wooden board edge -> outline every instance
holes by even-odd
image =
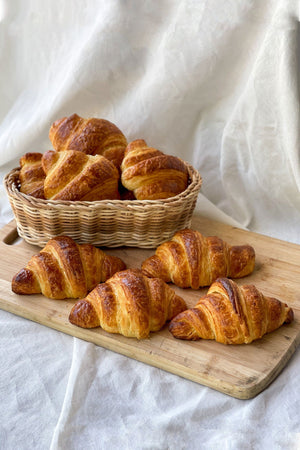
[[[222,222],[218,220],[209,218],[204,216],[197,212],[193,214],[191,226],[192,227],[197,224],[198,221],[205,227],[210,224],[213,223],[215,227],[220,228],[225,228],[232,231],[236,230],[243,235],[248,236],[252,236],[261,240],[270,240],[274,241],[279,244],[283,244],[289,247],[300,250],[300,244],[290,241],[286,241],[286,240],[256,231],[253,231],[241,226],[241,227]],[[205,236],[208,236],[207,232]]]
[[[128,345],[113,338],[117,335],[112,335],[103,331],[100,336],[94,329],[87,330],[71,325],[67,320],[62,323],[55,319],[55,314],[41,319],[38,314],[33,316],[32,311],[28,311],[24,308],[16,309],[15,304],[11,304],[0,297],[0,309],[23,318],[71,336],[93,344],[151,366],[160,369],[184,379],[194,382],[235,398],[242,400],[247,400],[255,397],[269,386],[281,372],[295,351],[300,341],[300,334],[291,344],[271,372],[269,372],[258,380],[257,378],[249,381],[245,384],[235,385],[222,380],[216,380],[215,376],[210,376],[178,363],[168,361],[164,358],[135,346]]]
[[[17,239],[19,235],[18,232],[16,222],[14,219],[9,222],[5,224],[1,229],[0,227],[0,241],[3,241],[4,243],[9,245]]]
[[[22,310],[17,313],[14,307],[4,300],[4,305],[0,297],[0,308],[10,313],[32,321],[72,336],[89,342],[93,342],[94,344],[152,366],[186,379],[208,387],[238,399],[250,399],[256,396],[270,385],[283,369],[295,351],[300,342],[300,333],[291,343],[286,352],[282,354],[282,358],[270,372],[260,378],[253,381],[248,380],[247,384],[241,384],[237,386],[220,380],[218,386],[215,377],[203,376],[202,373],[200,379],[197,371],[180,364],[173,362],[171,371],[168,360],[168,364],[163,358],[157,356],[153,357],[144,350],[138,349],[138,359],[136,356],[137,350],[130,350],[130,346],[120,347],[119,341],[114,341],[110,338],[104,339],[102,334],[99,342],[96,335],[88,339],[80,333],[80,328],[76,332],[67,326],[67,332],[63,325],[53,321],[53,317],[48,318],[41,320],[38,317],[32,318],[32,312],[27,313]],[[13,220],[2,228],[1,233],[5,243],[10,244],[18,235],[15,221]],[[247,233],[252,233],[239,227],[238,230]],[[236,229],[236,227],[224,224],[229,229]],[[200,220],[211,222],[207,219],[199,216]],[[269,236],[260,235],[263,240]],[[288,243],[289,245],[300,247],[296,244]],[[220,226],[225,226],[220,221]]]

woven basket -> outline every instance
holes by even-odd
[[[42,200],[23,194],[19,190],[19,168],[15,168],[5,176],[4,183],[15,218],[19,235],[28,243],[43,247],[53,237],[59,235],[67,235],[73,238],[77,243],[88,243],[100,246],[112,247],[127,246],[146,248],[153,248],[172,237],[177,230],[190,226],[193,213],[202,182],[200,174],[190,165],[186,163],[190,178],[188,187],[185,191],[174,197],[162,200],[104,200],[91,202]]]

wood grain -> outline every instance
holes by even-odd
[[[14,220],[0,230],[0,249],[1,253],[0,270],[0,308],[12,313],[135,359],[220,391],[236,398],[245,399],[252,398],[266,388],[283,369],[300,342],[300,293],[299,286],[300,246],[212,221],[195,215],[191,226],[207,236],[217,235],[231,244],[242,244],[247,243],[253,246],[256,252],[256,268],[250,276],[236,281],[240,284],[253,283],[266,295],[274,296],[287,303],[294,309],[295,319],[292,324],[283,326],[274,332],[249,345],[226,346],[212,341],[185,342],[175,339],[169,332],[167,326],[158,333],[152,333],[149,339],[139,341],[135,339],[107,333],[100,328],[90,330],[82,329],[68,323],[68,314],[76,300],[50,300],[41,295],[21,296],[14,294],[11,290],[11,282],[13,275],[27,263],[31,256],[41,250],[18,238]],[[123,247],[115,249],[104,249],[107,253],[121,257],[129,267],[139,267],[144,259],[153,254],[154,250],[140,249]],[[193,306],[207,289],[196,290],[175,288],[176,292],[184,298],[189,306]]]

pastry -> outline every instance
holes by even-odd
[[[80,327],[87,328],[101,327],[106,331],[112,333],[118,333],[128,337],[135,337],[139,339],[147,338],[150,332],[160,330],[166,322],[185,309],[186,305],[183,299],[174,293],[176,292],[160,279],[150,279],[144,276],[139,269],[128,269],[117,273],[104,283],[97,286],[91,291],[85,299],[77,301],[70,312],[69,319],[71,323]]]
[[[99,154],[105,157],[115,164],[118,169],[122,161],[127,143],[126,137],[116,125],[106,119],[96,118],[90,118],[86,119],[74,114],[68,117],[64,117],[54,122],[51,127],[49,133],[49,137],[52,143],[53,147],[56,151],[75,150],[80,151],[86,154],[93,155]]]
[[[163,243],[156,250],[155,255],[149,257],[142,264],[142,270],[145,275],[151,277],[160,277],[166,282],[172,281],[174,284],[182,288],[190,287],[197,290],[201,287],[208,286],[219,277],[239,278],[248,275],[254,270],[255,264],[255,250],[249,245],[231,246],[217,236],[205,237],[198,231],[190,229],[183,229],[174,234],[171,240]]]
[[[84,201],[93,201],[107,199],[120,199],[118,187],[119,179],[119,173],[115,166],[107,159],[100,155],[91,156],[78,151],[65,151],[57,152],[49,149],[42,157],[42,165],[46,175],[44,183],[44,194],[46,199],[57,200]]]
[[[74,240],[67,236],[59,236],[50,240],[42,250],[31,258],[25,268],[16,274],[12,281],[12,291],[18,294],[32,294],[41,293],[45,296],[53,299],[76,298],[82,298],[99,283],[105,281],[118,271],[126,268],[125,263],[119,258],[108,255],[100,249],[89,244],[77,244]]]
[[[32,196],[32,197],[44,199],[44,185],[45,173],[42,167],[41,161],[42,157],[42,153],[34,152],[28,152],[20,158],[20,170],[19,174],[20,188],[20,192]]]
[[[285,323],[290,324],[293,320],[293,310],[286,304],[275,298],[265,296],[253,285],[238,286],[234,281],[226,278],[220,278],[211,285],[206,295],[203,296],[194,307],[181,313],[174,318],[170,324],[169,329],[174,337],[187,340],[212,339],[224,344],[237,344],[250,343],[275,330]]]
[[[189,179],[187,167],[182,160],[174,156],[168,155],[154,148],[148,146],[144,140],[139,139],[132,142],[127,146],[121,166],[121,179],[123,186],[134,193],[136,199],[141,200],[152,200],[170,198],[182,192],[187,188]]]

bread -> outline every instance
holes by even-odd
[[[118,169],[122,161],[127,143],[126,137],[116,125],[106,119],[96,118],[90,118],[86,119],[74,114],[68,117],[64,117],[54,122],[51,127],[49,133],[49,137],[52,143],[53,147],[56,151],[75,150],[80,151],[86,154],[93,155],[99,154],[105,157],[115,164]]]
[[[240,278],[250,274],[254,270],[255,264],[255,250],[249,245],[235,246],[231,246],[217,236],[205,237],[198,231],[190,229],[183,229],[174,234],[171,240],[160,245],[156,250],[155,255],[149,257],[142,264],[142,270],[145,275],[151,277],[160,277],[166,282],[172,281],[174,284],[182,288],[190,287],[197,290],[201,287],[208,286],[219,277]]]
[[[285,323],[291,323],[293,320],[293,310],[286,304],[275,298],[268,297],[264,295],[253,285],[238,286],[234,281],[226,278],[220,278],[211,285],[206,295],[203,296],[194,307],[183,312],[176,316],[170,324],[169,329],[173,336],[180,339],[190,340],[207,339],[215,339],[217,342],[225,344],[248,344],[277,329]]]
[[[42,157],[42,153],[36,152],[28,152],[20,158],[20,170],[19,174],[20,188],[20,192],[32,196],[32,197],[44,199],[44,185],[45,173],[42,167],[41,161]]]
[[[135,337],[139,339],[147,338],[150,332],[160,330],[166,322],[185,309],[186,305],[183,299],[175,294],[174,290],[160,279],[149,279],[143,275],[139,269],[129,269],[117,273],[104,283],[98,286],[88,294],[86,298],[78,301],[73,307],[69,316],[69,321],[73,324],[85,328],[101,327],[106,331],[112,333],[118,333],[128,337]]]
[[[100,155],[91,156],[77,151],[64,151],[58,152],[50,150],[42,156],[42,165],[46,175],[44,183],[44,194],[46,199],[59,200],[82,201],[93,201],[107,199],[120,199],[118,187],[119,179],[119,173],[115,166],[107,159]]]
[[[18,294],[32,294],[41,293],[45,296],[53,299],[76,298],[82,298],[99,283],[105,281],[118,271],[126,268],[125,263],[119,258],[108,255],[100,249],[89,244],[78,244],[68,236],[59,236],[50,240],[42,250],[31,258],[25,268],[24,268],[15,275],[12,281],[12,291]]]
[[[187,188],[188,182],[188,171],[186,166],[182,160],[174,156],[167,155],[156,149],[148,146],[144,140],[139,139],[132,142],[126,147],[124,158],[121,165],[121,179],[123,186],[134,193],[136,199],[141,200],[152,200],[170,198],[182,192]]]

